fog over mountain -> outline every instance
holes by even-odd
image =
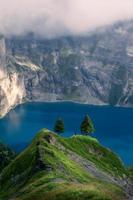
[[[121,1],[95,0],[91,1],[87,0],[41,0],[35,1],[31,0],[25,1],[8,0],[0,1],[0,78],[0,116],[4,116],[11,108],[23,102],[31,101],[52,101],[71,100],[89,104],[102,105],[133,106],[133,19],[133,2],[129,0],[120,2]],[[88,34],[89,30],[93,30],[92,32]],[[52,38],[49,40],[46,38]]]
[[[0,32],[5,35],[18,35],[33,31],[34,32],[44,37],[55,37],[63,35],[74,34],[81,34],[85,33],[90,30],[99,26],[107,25],[118,20],[128,19],[133,17],[133,0],[122,0],[124,1],[116,0],[56,0],[18,0],[0,0]]]

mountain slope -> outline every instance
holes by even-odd
[[[51,199],[66,200],[70,199],[75,200],[95,199],[104,200],[123,200],[127,199],[123,191],[127,192],[126,188],[129,188],[128,171],[124,167],[119,158],[111,151],[101,146],[97,140],[93,138],[85,136],[74,136],[71,138],[63,138],[53,133],[46,129],[43,129],[36,137],[28,148],[23,152],[10,164],[4,169],[1,175],[0,186],[0,199],[4,200],[8,199],[23,200],[53,200]]]
[[[5,114],[12,107],[24,101],[45,101],[68,100],[81,101],[79,102],[94,104],[106,104],[126,106],[133,106],[133,65],[132,67],[133,59],[133,44],[132,40],[133,26],[133,21],[127,21],[115,24],[111,26],[105,27],[92,32],[85,36],[79,37],[67,37],[48,40],[49,39],[38,38],[32,33],[22,36],[6,38],[1,36],[0,40],[0,109],[1,115]]]
[[[15,157],[16,156],[14,152],[9,148],[5,145],[0,142],[0,172],[1,172],[3,168],[7,166]]]

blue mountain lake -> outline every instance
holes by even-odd
[[[54,123],[59,116],[63,118],[65,123],[65,130],[64,136],[66,137],[70,136],[75,133],[80,133],[80,124],[85,114],[89,114],[93,121],[95,126],[96,132],[92,135],[95,137],[105,146],[113,150],[121,157],[125,164],[129,165],[133,164],[133,108],[126,108],[106,106],[94,106],[74,103],[64,102],[61,103],[29,103],[18,106],[7,114],[3,119],[0,119],[0,140],[14,148],[17,151],[24,149],[26,145],[30,143],[33,138],[38,131],[43,128],[53,129]]]

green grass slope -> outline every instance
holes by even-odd
[[[3,168],[7,166],[15,157],[16,156],[14,152],[8,147],[2,143],[0,141],[0,172],[1,172]]]
[[[133,181],[133,167],[132,166],[128,168],[129,175]]]
[[[97,140],[93,138],[85,136],[74,136],[70,138],[64,138],[57,135],[44,128],[37,135],[30,146],[12,161],[2,172],[0,182],[0,200],[7,200],[11,199],[18,200],[84,200],[125,200],[125,196],[122,188],[118,186],[118,182],[123,180],[127,175],[127,171],[118,157],[111,151],[101,146]]]

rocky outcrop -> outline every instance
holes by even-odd
[[[23,101],[49,101],[70,100],[92,104],[106,104],[126,106],[133,106],[133,41],[132,43],[133,21],[118,23],[112,26],[103,28],[90,33],[86,36],[82,37],[68,37],[48,40],[39,38],[39,40],[33,33],[25,36],[5,38],[1,37],[0,42],[0,97],[1,115],[5,114],[11,107]]]

